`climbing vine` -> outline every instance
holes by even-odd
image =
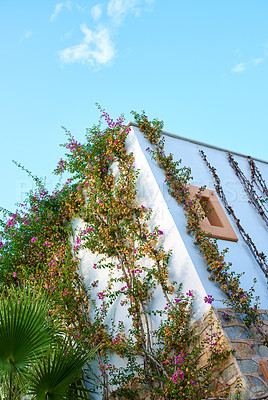
[[[266,185],[266,183],[261,174],[253,159],[249,157],[248,160],[249,165],[251,173],[251,182],[252,186],[255,182],[255,184],[262,193],[264,197],[259,198],[261,203],[266,203],[268,198],[268,189]]]
[[[200,150],[200,154],[206,165],[212,174],[215,180],[215,189],[222,201],[228,214],[231,216],[236,224],[243,239],[249,248],[254,257],[265,275],[266,279],[268,279],[268,266],[266,260],[266,256],[263,252],[259,252],[251,237],[246,232],[240,223],[240,219],[236,216],[234,211],[230,205],[229,205],[221,185],[220,179],[216,172],[216,168],[211,165],[208,161],[204,151]]]
[[[125,142],[130,128],[124,125],[122,115],[114,122],[105,111],[99,107],[102,119],[107,123],[107,128],[103,129],[101,123],[88,130],[85,144],[78,143],[69,131],[65,130],[67,138],[65,158],[60,160],[54,174],[70,173],[70,177],[64,185],[49,193],[40,179],[33,176],[37,189],[15,213],[6,213],[6,220],[1,221],[0,263],[1,273],[1,285],[22,284],[41,286],[53,297],[51,312],[61,316],[70,337],[83,347],[88,348],[100,344],[94,367],[88,364],[84,374],[85,379],[91,377],[91,385],[102,391],[102,398],[151,399],[202,399],[219,394],[224,397],[229,388],[215,381],[215,372],[220,363],[230,354],[224,349],[220,331],[211,319],[208,326],[208,333],[204,339],[192,327],[192,311],[194,296],[191,288],[185,288],[176,282],[170,282],[168,268],[171,252],[160,244],[164,233],[159,226],[152,226],[151,215],[152,211],[136,201],[136,182],[138,175],[133,154],[126,151]],[[249,323],[258,323],[257,304],[251,306],[253,291],[245,292],[240,286],[239,275],[230,272],[230,266],[224,260],[224,252],[219,251],[216,241],[200,230],[199,221],[206,215],[200,212],[199,199],[202,195],[202,187],[194,199],[190,199],[187,185],[191,178],[191,171],[173,160],[172,155],[166,156],[164,150],[164,141],[161,137],[162,124],[154,119],[152,126],[145,115],[134,114],[141,130],[153,146],[149,151],[160,167],[164,168],[170,192],[184,208],[187,219],[187,232],[194,236],[194,240],[206,260],[212,279],[222,287],[236,311],[247,313]],[[80,271],[80,258],[85,254],[90,254],[90,261],[87,266],[88,279],[86,287]],[[163,309],[154,307],[156,297],[162,299]],[[126,322],[118,320],[115,311],[126,316]],[[206,349],[206,359],[200,369],[200,359]],[[213,299],[208,295],[203,301],[211,304]],[[80,222],[74,232],[73,220]]]
[[[249,291],[245,291],[241,286],[240,281],[241,274],[237,274],[230,269],[231,265],[225,262],[226,249],[220,252],[216,240],[202,230],[199,223],[206,216],[206,212],[200,207],[200,200],[204,187],[200,187],[196,195],[192,199],[188,187],[191,177],[189,168],[181,167],[181,161],[174,161],[172,154],[166,155],[164,148],[165,141],[161,133],[163,127],[163,123],[155,119],[150,123],[145,113],[140,114],[133,112],[134,117],[139,126],[139,129],[150,142],[153,147],[147,149],[160,168],[164,170],[170,195],[175,198],[178,203],[182,205],[184,210],[187,221],[186,228],[188,233],[194,237],[194,244],[198,246],[199,250],[205,258],[208,270],[211,274],[210,278],[217,283],[227,296],[230,306],[238,312],[245,314],[245,324],[248,326],[255,326],[263,342],[267,343],[267,336],[262,330],[262,322],[258,312],[258,303],[257,301],[252,305],[254,298],[254,288],[252,287]]]
[[[246,177],[242,171],[239,167],[238,163],[234,160],[233,156],[229,153],[227,153],[227,155],[229,163],[235,172],[236,174],[243,186],[245,191],[249,197],[249,201],[257,211],[268,227],[268,217],[266,213],[266,210],[263,203],[257,194],[252,184]],[[255,171],[257,171],[256,168]]]

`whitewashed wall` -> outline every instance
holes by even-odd
[[[208,189],[214,189],[214,180],[200,155],[199,150],[203,150],[207,156],[208,161],[215,167],[227,199],[245,230],[251,237],[257,247],[258,251],[268,254],[268,235],[267,226],[255,209],[248,201],[247,195],[229,163],[225,152],[180,139],[165,135],[165,144],[166,154],[172,153],[175,160],[182,159],[182,166],[191,167],[193,180],[191,184],[198,186],[206,185]],[[137,167],[141,169],[141,174],[144,178],[143,187],[149,189],[154,179],[162,196],[158,195],[158,208],[167,207],[199,278],[205,291],[216,299],[224,299],[224,294],[214,283],[208,280],[209,274],[206,269],[205,261],[194,244],[191,236],[186,233],[186,221],[182,207],[177,205],[176,201],[168,194],[168,188],[164,181],[164,173],[151,158],[146,149],[150,144],[134,125],[128,140],[128,146],[135,149],[134,155],[142,152],[150,168],[153,178],[143,172],[148,170],[137,158]],[[230,216],[226,214],[238,238],[238,242],[218,240],[220,251],[228,246],[229,252],[226,256],[226,261],[232,262],[232,267],[237,273],[245,272],[241,279],[243,288],[247,290],[251,287],[253,278],[257,278],[256,293],[260,296],[261,308],[268,309],[268,301],[267,283],[264,275],[244,241]],[[185,278],[188,274],[187,269],[178,257],[175,262],[177,266],[177,278],[181,279],[187,290],[189,283]],[[250,179],[250,172],[247,159],[241,156],[234,155],[235,159],[246,176]],[[255,161],[257,166],[268,185],[268,163]],[[165,230],[166,225],[165,216],[158,213],[158,224]],[[153,202],[154,192],[148,195],[148,203]],[[214,302],[214,307],[221,307],[221,302]],[[199,290],[191,284],[193,289]],[[169,246],[168,239],[165,245]]]
[[[135,160],[135,167],[140,171],[137,184],[137,202],[153,210],[152,218],[150,224],[153,228],[156,224],[162,230],[161,243],[167,251],[172,248],[172,257],[169,264],[170,281],[175,281],[183,283],[183,291],[193,290],[195,295],[195,319],[199,318],[210,308],[203,300],[205,296],[209,294],[219,301],[212,304],[216,307],[222,307],[221,300],[227,298],[217,285],[208,279],[209,275],[206,268],[205,262],[197,247],[193,243],[193,238],[186,233],[186,220],[183,210],[168,193],[168,186],[164,183],[165,177],[164,173],[151,158],[146,149],[150,145],[136,127],[132,126],[126,144],[127,152],[133,152]],[[267,228],[255,209],[250,204],[241,184],[228,162],[227,157],[224,152],[172,137],[166,135],[166,154],[171,152],[176,160],[182,159],[182,165],[192,169],[193,185],[200,186],[206,185],[208,189],[213,189],[214,182],[199,153],[199,148],[204,150],[210,163],[216,168],[228,201],[233,208],[243,227],[251,236],[259,250],[268,253]],[[237,273],[246,272],[241,280],[243,288],[248,290],[252,284],[253,278],[257,278],[256,291],[260,298],[262,308],[268,309],[267,284],[263,273],[244,242],[232,220],[228,217],[239,240],[234,242],[219,240],[219,249],[230,248],[225,260],[232,262],[232,267]],[[107,271],[93,268],[93,264],[97,262],[100,256],[83,250],[79,252],[80,262],[80,273],[84,277],[86,285],[97,302],[97,308],[102,305],[96,294],[105,288],[109,276]],[[110,310],[105,322],[111,327],[112,319],[116,325],[122,320],[128,330],[131,321],[127,317],[127,308],[120,306],[120,297]],[[160,291],[156,291],[153,301],[153,307],[160,309],[166,305]],[[242,157],[234,156],[243,172],[249,177],[249,171],[247,160]],[[268,164],[256,162],[264,178],[268,183]],[[111,355],[110,363],[114,363],[119,367],[125,363],[116,356]],[[75,220],[73,226],[74,232],[78,232],[83,226],[83,221]],[[151,321],[151,329],[155,329],[159,322],[159,317],[153,317]],[[91,282],[99,280],[98,287],[92,289]],[[96,399],[101,399],[101,394],[95,396]],[[98,368],[96,363],[95,368],[97,373]],[[121,288],[118,284],[117,289]]]

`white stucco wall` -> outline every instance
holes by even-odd
[[[210,164],[215,167],[227,199],[244,229],[249,234],[259,251],[268,254],[268,236],[267,226],[255,209],[248,201],[248,197],[242,185],[229,164],[226,153],[222,151],[204,146],[184,140],[165,135],[165,154],[173,153],[175,160],[182,159],[182,166],[191,167],[193,180],[191,184],[198,186],[205,186],[209,189],[214,189],[214,179],[200,156],[199,149],[204,151]],[[205,261],[194,244],[191,236],[186,233],[186,221],[182,207],[177,205],[176,201],[168,194],[168,187],[164,182],[165,178],[164,173],[156,164],[146,149],[150,144],[137,127],[133,126],[127,144],[131,150],[135,149],[134,155],[142,153],[146,161],[141,162],[137,156],[136,164],[140,171],[143,189],[138,192],[146,194],[148,204],[157,204],[158,208],[167,208],[187,251],[193,265],[201,282],[199,287],[205,290],[207,294],[211,294],[216,299],[225,299],[224,293],[213,282],[208,280],[209,274],[206,269]],[[224,250],[227,246],[230,250],[226,256],[226,261],[232,262],[232,267],[237,273],[246,272],[241,278],[242,287],[247,290],[252,286],[253,278],[257,278],[256,293],[260,296],[261,308],[268,309],[268,302],[267,283],[264,275],[243,239],[230,216],[226,214],[238,238],[238,242],[218,240],[219,248]],[[175,251],[174,258],[178,257],[175,262],[177,279],[182,281],[186,288],[198,289],[193,287],[187,279],[189,271]],[[250,172],[247,159],[241,156],[234,155],[235,159],[246,176],[250,179]],[[166,219],[166,214],[159,213],[157,222],[166,235],[171,225]],[[268,184],[268,163],[255,161],[264,179]],[[156,191],[150,192],[151,185],[156,183],[161,194],[155,195]],[[165,246],[171,244],[176,246],[176,242],[171,243],[166,236]],[[149,165],[153,178],[146,172],[148,168],[145,162]],[[214,306],[222,307],[222,302],[214,302]],[[173,270],[171,266],[171,274]]]
[[[125,144],[128,152],[133,152],[135,160],[135,167],[140,171],[137,184],[137,202],[153,210],[152,218],[149,223],[153,228],[156,224],[163,232],[161,243],[167,251],[172,248],[172,257],[169,264],[170,281],[175,281],[183,283],[183,291],[193,290],[195,294],[195,318],[197,319],[210,308],[203,300],[206,295],[211,294],[217,301],[212,304],[216,307],[223,307],[221,300],[225,299],[225,295],[217,285],[208,279],[209,275],[205,262],[197,247],[193,243],[193,238],[186,233],[186,220],[183,209],[168,193],[164,172],[159,168],[145,149],[151,145],[133,125]],[[206,186],[210,189],[214,189],[214,181],[199,153],[199,149],[203,149],[207,156],[208,161],[216,168],[228,201],[233,208],[242,225],[252,238],[260,252],[268,253],[267,228],[264,222],[252,205],[248,203],[248,199],[240,182],[228,162],[227,157],[224,152],[172,137],[166,135],[166,154],[172,153],[175,160],[182,159],[182,166],[191,167],[193,179],[192,184],[198,186]],[[238,238],[238,242],[233,242],[222,240],[217,241],[220,249],[229,248],[229,252],[226,256],[226,261],[232,262],[232,267],[237,273],[246,272],[241,279],[243,288],[248,290],[252,284],[253,278],[257,278],[256,293],[260,296],[261,308],[268,309],[267,283],[263,273],[244,242],[233,221],[227,216]],[[96,301],[96,306],[101,307],[101,301],[96,294],[104,289],[109,278],[107,270],[94,269],[93,265],[97,262],[100,256],[81,249],[79,256],[81,260],[80,267],[80,273],[84,277],[86,285],[91,291],[92,296]],[[120,297],[111,308],[105,321],[111,329],[113,319],[116,326],[119,321],[123,321],[127,330],[130,326],[130,321],[125,307],[120,305]],[[165,305],[165,301],[160,291],[156,291],[153,301],[153,306],[161,310]],[[235,159],[246,176],[250,176],[248,164],[246,158],[235,156]],[[260,162],[256,163],[264,178],[268,183],[268,165]],[[125,362],[115,355],[111,355],[110,362],[120,367]],[[83,227],[83,221],[75,220],[73,226],[76,233]],[[151,329],[155,329],[159,322],[159,317],[152,317],[151,324]],[[98,280],[98,287],[92,288],[91,283]],[[101,399],[101,394],[95,396],[96,399]],[[98,369],[97,362],[95,366],[97,373]],[[116,165],[113,172],[116,173]],[[120,289],[119,283],[116,289]],[[120,273],[115,271],[115,275]]]

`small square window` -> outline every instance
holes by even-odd
[[[200,208],[206,211],[211,210],[204,219],[200,222],[200,226],[203,231],[212,235],[212,237],[225,240],[234,241],[239,241],[216,195],[214,190],[205,189],[201,194],[200,201]],[[199,187],[190,185],[188,186],[191,198],[194,198],[194,195],[198,193]]]

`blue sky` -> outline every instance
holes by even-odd
[[[70,0],[64,1],[2,0],[0,6],[0,44],[1,52],[0,75],[1,170],[0,205],[14,211],[15,203],[23,199],[23,193],[31,188],[31,181],[12,164],[12,158],[22,163],[35,174],[47,179],[48,187],[52,187],[55,181],[51,173],[64,150],[58,146],[65,141],[62,125],[72,132],[78,140],[83,140],[86,128],[97,122],[99,117],[95,102],[100,103],[115,119],[123,112],[127,120],[131,120],[130,111],[145,109],[150,118],[157,117],[165,121],[165,130],[267,160],[268,105],[268,0],[106,0],[100,1]]]

